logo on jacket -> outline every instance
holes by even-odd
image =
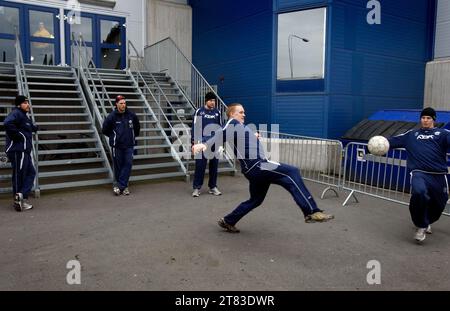
[[[419,140],[423,140],[434,139],[434,135],[418,135],[417,138]]]
[[[214,115],[204,114],[204,117],[207,119],[215,119],[217,115],[218,114]]]
[[[438,132],[433,133],[438,136],[438,134],[439,136],[441,132],[437,131]]]
[[[129,120],[129,128],[133,128],[133,124],[132,120]]]

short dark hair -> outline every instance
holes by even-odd
[[[229,119],[231,115],[234,112],[236,107],[238,106],[242,106],[242,104],[240,103],[232,103],[228,105],[227,108],[226,114]]]

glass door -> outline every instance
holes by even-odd
[[[18,5],[4,1],[0,1],[0,62],[15,62],[16,53],[14,43],[15,45],[15,39],[16,31],[19,36],[23,36],[23,31],[20,25],[22,11]],[[20,40],[22,44],[24,40]],[[23,50],[23,44],[22,47]]]
[[[125,19],[121,18],[113,18],[99,17],[98,24],[100,32],[100,44],[99,42],[100,56],[99,63],[101,68],[116,69],[122,69],[126,67],[125,42],[125,27],[124,29]]]
[[[34,6],[27,6],[25,12],[25,20],[28,27],[27,40],[26,41],[28,45],[25,51],[24,56],[27,61],[32,64],[43,65],[56,65],[60,64],[60,48],[59,21],[57,17],[59,10],[57,9]]]
[[[97,54],[94,48],[96,37],[93,27],[95,24],[95,16],[91,14],[81,13],[80,23],[75,23],[75,18],[69,17],[66,21],[65,27],[66,41],[68,43],[66,47],[66,62],[74,66],[78,66],[79,59],[78,50],[71,46],[73,36],[78,41],[81,35],[86,44],[86,48],[82,46],[82,51],[83,57],[88,59],[92,58],[95,61]]]

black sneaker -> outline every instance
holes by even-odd
[[[218,225],[224,229],[228,232],[233,233],[239,233],[240,231],[240,230],[236,228],[236,227],[225,222],[223,218],[222,218],[218,221]]]

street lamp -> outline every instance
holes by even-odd
[[[292,34],[291,33],[288,37],[288,46],[289,58],[290,66],[291,78],[293,78],[293,63],[292,44],[292,39],[295,38],[300,39],[301,41],[306,43],[309,42],[309,39],[305,38]]]

